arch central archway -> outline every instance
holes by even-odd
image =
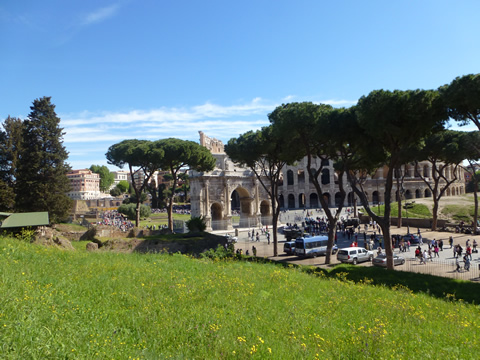
[[[249,227],[255,225],[254,212],[252,208],[253,198],[248,190],[243,187],[239,186],[231,193],[232,205],[233,210],[233,200],[236,199],[236,204],[237,209],[235,211],[239,213],[240,217],[240,227]]]
[[[270,202],[266,200],[262,200],[260,204],[260,207],[261,221],[263,225],[272,225],[272,218]]]
[[[211,205],[211,209],[212,229],[215,230],[220,230],[224,229],[223,216],[223,212],[222,205],[218,203],[214,203]]]

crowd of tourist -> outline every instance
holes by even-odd
[[[173,213],[180,214],[187,214],[187,215],[191,214],[191,210],[189,208],[174,206],[173,209]],[[167,208],[165,207],[163,208],[153,208],[151,209],[151,213],[154,214],[167,213]]]
[[[116,210],[109,210],[104,212],[101,216],[102,220],[97,223],[97,225],[102,225],[111,226],[115,227],[124,232],[134,227],[134,224],[124,215],[120,213]]]

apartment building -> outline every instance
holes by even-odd
[[[69,179],[71,184],[71,191],[66,195],[75,200],[83,200],[96,199],[102,196],[100,189],[100,175],[95,173],[88,169],[83,169],[79,170],[72,170],[66,174]]]

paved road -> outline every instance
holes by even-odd
[[[461,262],[462,268],[460,272],[455,271],[456,267],[453,252],[449,245],[448,240],[451,235],[454,240],[454,244],[460,244],[465,251],[467,238],[472,242],[475,238],[480,245],[480,235],[474,236],[460,233],[440,232],[421,229],[422,237],[426,240],[434,239],[438,240],[442,239],[444,243],[444,250],[439,252],[440,257],[427,262],[425,266],[415,259],[414,254],[415,246],[412,245],[409,252],[400,253],[396,248],[394,252],[406,258],[406,264],[401,266],[397,266],[396,269],[406,271],[411,271],[474,281],[480,281],[480,254],[473,254],[470,271],[468,272],[463,269],[463,261]],[[242,249],[244,255],[247,249],[252,256],[252,246],[255,246],[257,250],[257,256],[270,258],[275,260],[286,261],[297,264],[326,267],[338,264],[336,256],[332,256],[332,265],[324,265],[325,257],[311,258],[301,258],[284,254],[283,247],[285,240],[282,234],[278,234],[278,257],[273,257],[273,239],[269,246],[265,235],[260,235],[260,242],[253,242],[248,239],[248,231],[252,229],[242,229],[239,231],[238,242],[236,248]],[[351,242],[339,233],[337,243],[340,248],[349,246]],[[391,227],[391,234],[407,234],[408,230],[406,227],[399,228]],[[295,219],[302,215],[302,211],[290,212],[282,219]],[[362,230],[359,236],[359,246],[363,246],[363,225]],[[428,245],[425,242],[421,249],[428,249]],[[361,266],[371,266],[371,263],[358,264]],[[370,230],[367,233],[367,239],[372,232]],[[301,223],[301,220],[296,222]]]

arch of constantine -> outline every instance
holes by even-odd
[[[232,230],[233,226],[232,216],[240,216],[239,227],[245,228],[263,225],[271,225],[272,217],[271,200],[251,169],[236,166],[226,155],[221,141],[208,137],[200,131],[200,144],[208,148],[217,161],[213,171],[200,173],[190,170],[191,216],[204,216],[206,221],[208,230]],[[293,209],[316,208],[320,207],[319,195],[309,177],[306,158],[291,166],[286,166],[283,170],[283,180],[279,187],[280,207],[284,209]],[[421,177],[432,177],[432,165],[428,162],[421,162],[417,168],[412,165],[403,166],[395,177],[403,177],[403,195],[407,200],[432,196],[430,189]],[[340,196],[337,178],[331,161],[324,163],[321,178],[323,196],[331,207],[339,206]],[[385,202],[384,193],[384,174],[389,170],[385,167],[378,170],[372,177],[368,177],[364,185],[364,190],[371,205]],[[465,194],[465,184],[462,170],[457,168],[457,180],[447,189],[446,196]],[[347,192],[347,196],[343,205],[351,207],[356,200],[354,194],[345,178],[343,187]],[[446,172],[448,180],[454,178],[454,167],[447,167]],[[320,169],[322,159],[316,158],[312,166]],[[394,180],[392,194],[398,194]]]

